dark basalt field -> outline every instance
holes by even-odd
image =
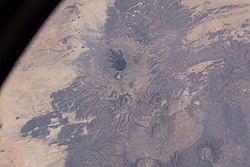
[[[108,18],[103,30],[104,34],[98,44],[93,45],[87,41],[87,45],[93,46],[87,53],[81,54],[74,64],[79,75],[69,87],[51,94],[51,104],[53,109],[46,114],[34,117],[24,125],[20,131],[23,137],[28,137],[44,139],[50,134],[50,129],[62,126],[57,138],[51,145],[63,145],[67,147],[66,167],[218,167],[245,167],[250,166],[250,138],[249,133],[250,105],[250,45],[246,42],[242,42],[229,35],[222,37],[228,30],[207,34],[210,39],[218,39],[208,45],[198,49],[191,43],[183,43],[183,39],[190,30],[215,10],[219,12],[226,8],[232,10],[238,6],[231,6],[210,10],[193,18],[192,11],[184,7],[180,0],[116,0],[113,6],[107,8]],[[73,115],[74,123],[66,115]],[[71,13],[76,9],[70,6]],[[241,26],[249,26],[245,24]]]

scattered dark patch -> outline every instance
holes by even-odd
[[[249,23],[249,19],[247,19],[241,24],[241,28],[245,28],[249,26],[250,24]]]
[[[70,36],[67,36],[61,39],[61,44],[67,44],[69,39],[70,39]],[[69,44],[69,46],[70,46],[70,45]]]
[[[241,26],[241,28],[245,28],[249,26],[249,23],[242,23]]]
[[[194,18],[194,24],[200,23],[202,21],[206,18],[207,18],[209,14],[207,13],[202,13],[198,15]]]
[[[72,49],[72,46],[71,45],[67,45],[66,49],[68,50]]]
[[[65,8],[68,9],[69,13],[71,14],[75,14],[79,12],[78,7],[75,5],[70,5]]]
[[[227,30],[225,29],[221,29],[223,30],[220,30],[216,32],[209,32],[209,40],[211,39],[215,39],[213,38],[224,36],[224,35]]]
[[[31,136],[35,138],[40,137],[45,137],[49,135],[49,131],[48,128],[55,128],[61,125],[62,121],[62,114],[58,112],[51,112],[49,113],[44,115],[38,116],[33,118],[29,121],[22,127],[20,131],[23,137],[25,137],[29,135],[27,134],[31,134]],[[52,123],[51,120],[54,119],[58,119],[58,121],[56,125],[50,124]]]

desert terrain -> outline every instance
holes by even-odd
[[[0,94],[0,167],[165,167],[250,167],[250,111],[250,79],[249,75],[250,65],[250,2],[246,0],[224,0],[218,1],[204,0],[64,0],[45,23],[26,49],[2,87]]]

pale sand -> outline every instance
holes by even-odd
[[[214,11],[195,25],[192,28],[188,33],[184,40],[184,44],[188,43],[193,45],[198,50],[208,46],[214,42],[219,40],[218,36],[213,39],[209,39],[209,33],[214,33],[220,30],[227,30],[223,35],[225,39],[228,36],[233,36],[233,39],[240,41],[246,42],[250,42],[250,36],[246,32],[250,32],[250,26],[242,27],[240,26],[250,20],[250,0],[222,0],[218,1],[210,0],[183,0],[181,3],[193,12],[192,17],[194,18],[200,14],[206,13],[210,10],[215,9]],[[231,9],[227,9],[226,6],[230,6],[231,5],[239,5],[236,7]],[[225,7],[223,10],[219,11],[219,7]]]
[[[112,5],[112,1],[108,0],[67,0],[62,3],[50,17],[30,44],[2,88],[0,96],[0,123],[4,124],[0,132],[0,151],[3,150],[5,151],[0,153],[0,167],[41,167],[54,166],[59,167],[64,166],[64,162],[66,154],[65,147],[60,147],[56,145],[49,146],[48,143],[54,139],[56,139],[61,127],[51,130],[50,136],[47,137],[46,141],[41,139],[36,139],[22,138],[20,134],[20,130],[25,123],[33,117],[52,110],[50,105],[51,99],[50,97],[51,93],[64,88],[73,82],[77,74],[70,63],[81,53],[88,50],[88,48],[81,48],[84,44],[80,37],[80,34],[95,36],[97,38],[101,37],[101,28],[107,19],[106,12],[108,5]],[[69,13],[66,7],[75,3],[78,7],[79,12],[78,16]],[[72,51],[67,51],[67,45],[62,44],[61,39],[67,36],[71,36],[67,44],[75,47]],[[89,34],[88,29],[97,30]]]

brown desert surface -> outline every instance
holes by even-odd
[[[0,96],[0,167],[165,167],[250,167],[250,98],[249,94],[250,88],[250,2],[246,0],[223,0],[217,1],[205,0],[64,0],[45,23],[26,49],[1,89]]]
[[[57,137],[59,130],[54,130],[56,134],[50,134],[47,141],[43,141],[30,138],[22,138],[19,132],[21,127],[30,119],[34,116],[46,113],[51,110],[50,100],[50,96],[53,91],[62,89],[73,82],[77,74],[69,62],[77,57],[83,50],[82,46],[84,45],[79,38],[77,30],[78,26],[84,27],[83,31],[89,29],[98,30],[105,22],[107,5],[112,2],[108,0],[97,1],[99,0],[87,0],[83,1],[71,0],[67,0],[62,3],[50,17],[43,26],[39,32],[31,42],[23,55],[17,63],[16,66],[2,88],[0,98],[0,121],[3,126],[0,130],[0,147],[1,151],[0,162],[0,167],[14,167],[63,166],[66,153],[65,147],[54,146],[50,147],[48,143]],[[77,17],[65,12],[67,5],[78,4],[80,6]],[[72,37],[69,41],[69,46],[76,47],[72,50],[67,52],[67,46],[63,46],[61,42],[63,36],[68,36]],[[100,33],[87,34],[97,38],[100,37]],[[88,51],[88,48],[83,49]]]

